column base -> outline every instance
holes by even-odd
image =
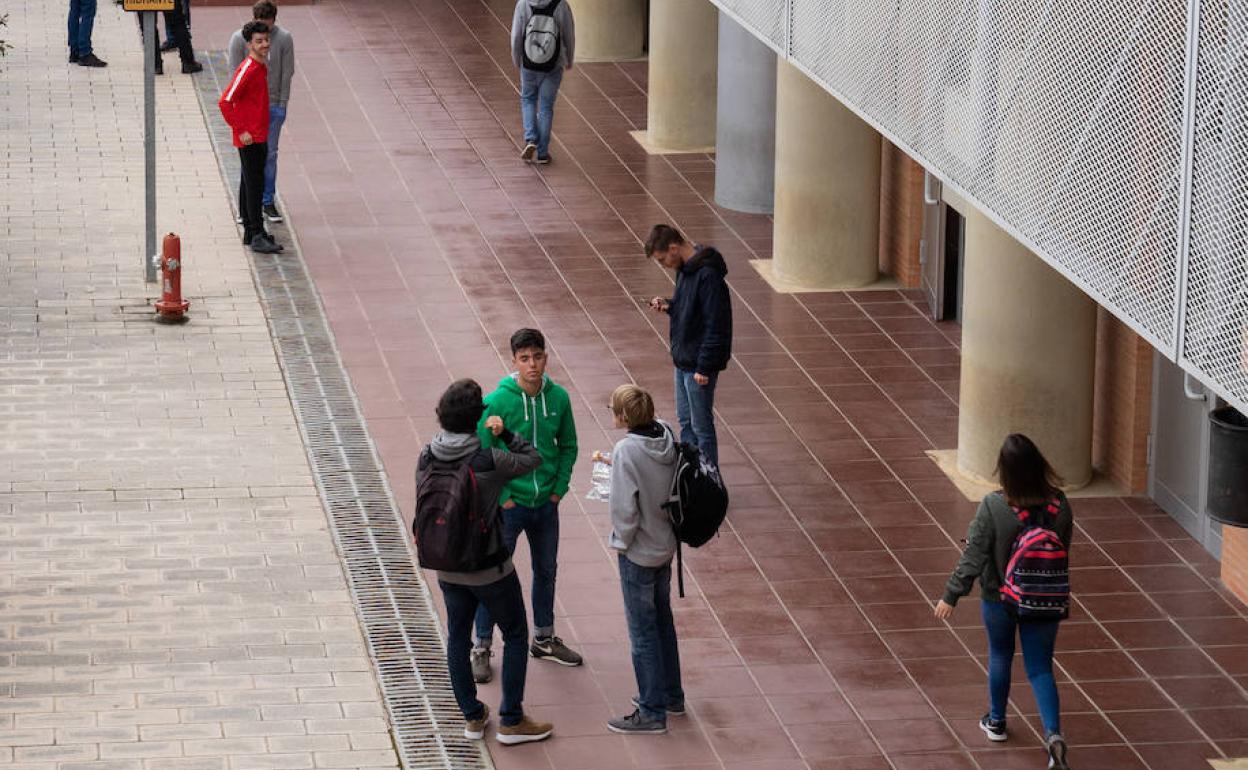
[[[958,451],[954,448],[944,450],[929,450],[925,452],[968,501],[977,502],[988,494],[1001,488],[997,481],[966,472],[960,469],[957,462]],[[1095,471],[1090,480],[1083,485],[1062,487],[1069,498],[1087,498],[1128,497],[1132,493],[1118,485],[1110,478]]]
[[[648,130],[629,131],[630,136],[645,150],[647,154],[654,155],[697,154],[713,154],[716,149],[714,145],[690,148],[667,148],[656,145],[651,142]]]
[[[846,283],[822,285],[809,285],[789,281],[775,274],[772,259],[750,259],[750,264],[775,292],[783,294],[794,294],[836,291],[871,291],[894,290],[902,288],[893,277],[880,274],[874,282],[866,284]]]

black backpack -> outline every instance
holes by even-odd
[[[676,441],[678,456],[669,499],[663,506],[669,513],[678,542],[677,555],[678,588],[680,597],[684,598],[682,543],[695,548],[702,546],[717,534],[725,518],[729,501],[728,494],[717,467],[702,458],[700,451],[696,446]]]
[[[555,10],[562,0],[554,0],[545,8],[538,8],[530,4],[531,15],[525,29],[522,45],[522,62],[524,68],[533,71],[550,72],[558,66],[561,52],[561,31],[554,16]]]
[[[502,565],[508,557],[498,522],[497,509],[486,519],[479,514],[477,482],[472,466],[476,454],[455,462],[439,461],[426,447],[419,462],[419,467],[428,468],[417,489],[415,515],[412,528],[421,566],[428,569],[455,572],[472,572]]]

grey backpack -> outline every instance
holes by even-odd
[[[526,26],[523,42],[523,65],[525,69],[536,71],[549,72],[558,66],[561,49],[561,35],[554,13],[562,0],[554,0],[545,7],[539,8],[530,4],[531,16]]]

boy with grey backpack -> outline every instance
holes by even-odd
[[[513,61],[520,72],[520,96],[525,145],[521,155],[522,161],[539,165],[549,164],[552,160],[549,150],[554,108],[564,71],[572,69],[574,58],[575,34],[573,14],[567,0],[519,0],[515,8],[511,33]]]

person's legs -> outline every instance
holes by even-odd
[[[537,111],[537,105],[539,93],[544,73],[528,70],[522,67],[520,71],[520,98],[522,119],[525,143],[536,145],[538,140]]]
[[[271,105],[269,131],[267,142],[268,149],[265,166],[265,173],[263,195],[263,206],[270,206],[274,204],[278,149],[281,131],[286,117],[286,107],[281,105]]]
[[[472,587],[438,581],[442,591],[447,614],[447,665],[453,691],[458,705],[466,721],[481,719],[485,706],[478,700],[476,686],[472,676],[468,655],[471,645],[471,634],[472,618],[478,604],[478,599]]]
[[[563,75],[562,67],[557,67],[544,75],[539,90],[537,112],[537,154],[539,158],[545,158],[549,156],[549,148],[553,125],[553,116],[554,108]]]
[[[1011,669],[1015,646],[1016,621],[1002,604],[996,601],[981,600],[981,612],[988,638],[989,654],[988,676],[989,680],[990,706],[989,716],[993,721],[1004,722],[1006,717],[1010,685]]]
[[[97,9],[97,0],[78,0],[78,8],[79,12],[77,32],[77,42],[76,49],[80,58],[85,57],[93,53],[92,40],[93,27]]]
[[[638,688],[638,706],[643,716],[665,724],[666,718],[667,695],[665,689],[661,643],[658,625],[659,621],[656,598],[658,570],[635,565],[620,553],[618,559],[627,625],[630,641],[632,661]]]
[[[688,373],[686,381],[686,390],[691,428],[703,458],[718,467],[717,437],[713,411],[714,392],[717,382],[717,373],[709,374],[707,385],[700,385],[694,380],[693,373]]]
[[[79,38],[79,31],[81,16],[81,0],[69,0],[69,7],[67,23],[67,37],[68,47],[71,55],[76,56],[80,55],[78,50]]]
[[[266,143],[257,142],[240,149],[243,188],[242,201],[242,214],[244,222],[244,240],[249,243],[255,236],[265,232],[261,212],[261,203],[263,184],[264,160],[267,155]]]
[[[1018,624],[1019,634],[1026,672],[1038,705],[1046,737],[1060,733],[1060,702],[1053,672],[1053,658],[1059,623],[1055,621]]]
[[[552,501],[537,508],[529,509],[527,533],[532,563],[532,578],[531,597],[533,616],[534,636],[540,638],[554,636],[554,609],[559,533],[559,520],[558,505]]]
[[[189,32],[186,26],[186,20],[178,3],[175,2],[174,10],[165,12],[165,23],[167,35],[171,43],[178,48],[180,61],[185,64],[195,61],[194,53]]]
[[[501,508],[499,512],[502,517],[504,543],[510,553],[514,553],[519,536],[529,523],[526,514],[530,509],[516,506],[512,508]],[[486,605],[482,604],[476,613],[476,632],[477,648],[482,649],[489,649],[492,643],[494,622]]]
[[[524,714],[522,706],[527,668],[528,642],[527,622],[520,584],[516,574],[512,572],[502,579],[486,586],[474,589],[483,606],[487,607],[490,615],[499,625],[504,645],[502,660],[502,701],[499,712],[500,722],[507,726],[517,725],[522,719]],[[471,681],[471,674],[466,647],[463,658],[463,664]]]
[[[678,642],[671,605],[671,582],[672,568],[670,563],[655,572],[655,597],[657,629],[663,676],[663,691],[665,698],[664,707],[683,707],[685,698],[682,685]]]
[[[677,421],[680,427],[680,442],[696,445],[697,439],[692,427],[687,386],[687,382],[692,384],[692,373],[676,368],[674,372],[675,405]]]

